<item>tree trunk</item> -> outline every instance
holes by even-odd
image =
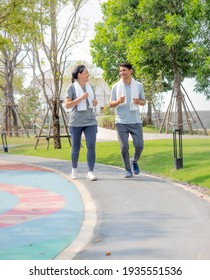
[[[9,107],[6,103],[4,106],[4,113],[2,126],[2,130],[6,132],[8,137],[9,135],[10,137],[9,132],[10,130],[9,129],[10,125],[9,124],[10,117],[9,116]]]
[[[5,104],[3,122],[3,127],[4,131],[6,131],[8,136],[13,136],[13,131],[15,134],[15,136],[19,136],[18,129],[18,118],[17,113],[14,106],[15,106],[14,101],[12,85],[7,83],[4,95],[5,97]],[[9,93],[7,92],[10,91]]]
[[[61,143],[60,132],[60,128],[59,111],[59,101],[55,100],[52,103],[52,124],[54,141],[54,148],[56,149],[60,149],[62,148]]]
[[[15,106],[12,106],[12,111],[13,125],[15,136],[18,137],[19,136],[18,127],[18,117],[17,113],[15,109]]]
[[[176,108],[174,113],[176,114],[177,112],[177,129],[183,130],[183,121],[182,104],[183,100],[181,99],[183,98],[181,88],[181,83],[179,71],[178,67],[175,61],[174,66],[174,90],[176,97]]]
[[[148,105],[146,119],[146,123],[147,125],[151,125],[152,123],[152,106],[151,102],[148,102]]]
[[[17,113],[15,109],[14,95],[13,90],[13,83],[15,64],[16,57],[14,56],[13,55],[12,60],[6,50],[3,52],[4,60],[4,77],[5,81],[4,92],[5,108],[5,112],[3,122],[3,126],[5,131],[7,131],[7,135],[9,136],[13,136],[13,132],[15,132],[15,136],[19,136],[18,131],[18,118]]]
[[[59,114],[60,108],[59,83],[59,74],[57,52],[58,54],[57,45],[58,47],[57,40],[57,34],[56,17],[56,13],[57,1],[55,0],[51,0],[51,47],[50,51],[51,57],[51,68],[53,73],[54,81],[54,99],[52,102],[52,113],[53,129],[54,143],[54,147],[55,149],[59,149],[61,148],[60,129],[60,125]]]

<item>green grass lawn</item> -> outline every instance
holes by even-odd
[[[176,170],[175,168],[173,154],[173,145],[172,140],[151,140],[145,141],[145,148],[141,157],[140,166],[142,171],[156,175],[167,177],[179,182],[183,182],[204,187],[210,188],[210,137],[203,138],[187,139],[183,139],[183,169]],[[70,147],[67,139],[62,138],[62,149],[53,149],[53,142],[51,139],[49,150],[46,149],[46,141],[41,139],[36,150],[34,148],[36,140],[34,137],[26,138],[28,137],[11,137],[7,139],[9,147],[9,153],[13,154],[24,155],[70,160],[71,147]],[[119,149],[119,144],[116,140],[112,142],[97,142],[97,163],[99,163],[116,166],[123,167]],[[85,142],[83,141],[79,159],[81,163],[86,161],[86,151]],[[133,148],[132,143],[130,143],[130,151],[132,154]]]

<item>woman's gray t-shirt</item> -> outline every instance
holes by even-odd
[[[71,109],[70,114],[70,118],[69,125],[72,127],[81,127],[86,126],[97,125],[97,123],[94,111],[93,112],[93,108],[89,108],[88,99],[86,99],[87,105],[87,110],[82,111],[78,111],[77,109],[77,105],[72,108]],[[68,88],[67,93],[67,98],[68,96],[71,100],[75,100],[77,98],[75,88],[73,84]],[[86,92],[86,88],[83,88],[83,91]],[[95,93],[93,88],[94,96],[95,99]]]

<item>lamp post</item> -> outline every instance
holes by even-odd
[[[176,169],[182,169],[183,167],[183,154],[182,137],[182,130],[180,129],[175,129],[173,132],[173,140],[174,156],[174,162]]]

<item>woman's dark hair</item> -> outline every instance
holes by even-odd
[[[124,62],[119,65],[121,67],[125,67],[129,69],[129,70],[133,69],[131,64],[128,62]]]
[[[80,65],[76,66],[77,67],[73,70],[72,75],[72,83],[74,83],[75,79],[79,78],[78,77],[78,74],[83,72],[86,67],[85,65]]]

